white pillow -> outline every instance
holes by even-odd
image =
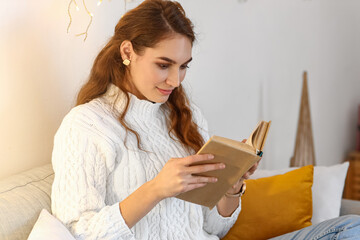
[[[339,217],[340,213],[341,202],[345,180],[349,164],[349,162],[343,162],[345,163],[329,166],[314,166],[314,175],[312,191],[313,205],[313,210],[312,223],[316,224],[321,222],[332,218]],[[254,179],[258,178],[267,177],[280,174],[283,174],[297,168],[285,168],[287,169],[273,170],[264,170],[260,169],[256,170],[254,174],[250,178]]]
[[[55,240],[75,240],[75,239],[64,225],[57,219],[49,213],[46,209],[42,209],[42,210],[39,217],[36,222],[28,238],[28,240],[50,240],[48,239]]]

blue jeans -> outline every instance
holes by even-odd
[[[274,240],[335,240],[339,239],[354,240],[360,240],[360,215],[347,215],[325,221],[318,224],[307,227],[290,233],[273,238],[270,239]]]

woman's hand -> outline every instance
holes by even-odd
[[[243,181],[249,178],[256,170],[261,159],[256,163],[236,182],[227,192],[227,193],[232,195],[235,194],[239,193],[240,190],[243,184]]]
[[[235,194],[239,193],[240,190],[243,184],[243,181],[249,178],[256,170],[261,159],[253,165],[236,183],[226,192],[229,194]],[[244,143],[246,142],[246,139],[245,139],[241,141]]]
[[[209,154],[203,154],[199,155],[193,155],[183,158],[172,158],[165,164],[163,168],[159,173],[152,181],[160,198],[163,199],[169,197],[173,197],[185,192],[192,190],[196,188],[203,187],[207,184],[216,182],[218,180],[214,177],[196,176],[192,174],[199,174],[210,171],[217,170],[225,168],[225,164],[221,163],[205,164],[193,166],[190,165],[214,158],[214,156]]]

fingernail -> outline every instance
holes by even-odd
[[[208,157],[208,159],[214,159],[214,155],[209,154]]]
[[[213,178],[213,182],[217,182],[219,180],[217,178]]]
[[[227,166],[225,164],[221,164],[220,167],[222,169],[223,169]]]

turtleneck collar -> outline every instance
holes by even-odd
[[[131,113],[144,118],[145,119],[153,117],[158,115],[160,111],[160,108],[163,103],[154,103],[150,101],[146,100],[139,100],[136,96],[129,92],[130,100],[128,111],[127,113]],[[110,83],[104,96],[113,106],[117,112],[121,113],[125,107],[126,102],[126,98],[125,93],[120,90],[116,85]]]

